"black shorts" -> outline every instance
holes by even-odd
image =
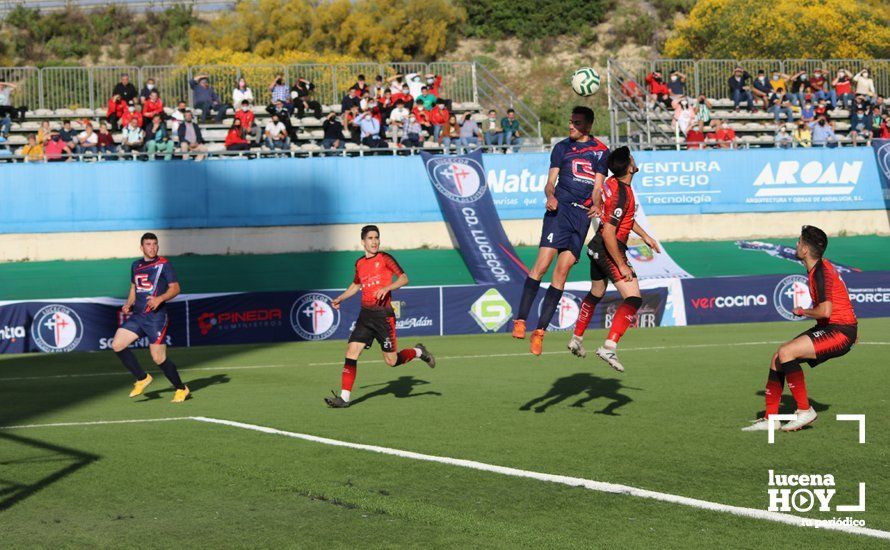
[[[597,233],[588,245],[588,255],[590,259],[590,277],[591,281],[597,281],[607,279],[613,283],[624,279],[620,271],[619,265],[623,264],[629,266],[631,266],[626,256],[627,245],[618,240],[619,249],[621,253],[621,257],[616,259],[612,257],[606,249],[601,233]],[[633,272],[633,278],[637,277],[635,272]]]
[[[821,326],[817,325],[803,332],[799,336],[806,335],[812,340],[817,358],[804,360],[812,367],[834,358],[843,356],[850,351],[857,339],[858,329],[857,325],[834,325],[830,324]]]
[[[361,342],[369,349],[375,340],[379,343],[383,352],[397,352],[396,318],[393,310],[373,310],[362,308],[348,342]]]

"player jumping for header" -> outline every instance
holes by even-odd
[[[165,304],[181,292],[175,272],[167,259],[158,255],[158,237],[152,233],[144,233],[141,238],[142,259],[134,261],[131,267],[131,284],[128,298],[122,309],[123,314],[131,314],[116,331],[111,347],[124,365],[136,378],[133,390],[128,394],[131,398],[140,395],[153,380],[142,368],[129,346],[139,338],[146,336],[150,339],[150,351],[152,359],[160,368],[176,390],[172,402],[177,403],[183,402],[189,396],[190,390],[182,381],[175,365],[166,356],[165,336],[170,323]]]
[[[812,368],[830,359],[842,356],[849,352],[857,339],[857,321],[846,286],[831,263],[822,257],[829,241],[822,229],[804,225],[796,246],[796,257],[802,261],[808,272],[808,284],[813,307],[808,309],[794,308],[795,315],[808,317],[816,320],[817,324],[792,340],[781,345],[772,358],[765,394],[765,417],[742,429],[746,431],[768,430],[769,415],[778,414],[785,380],[797,404],[796,418],[780,428],[784,431],[797,431],[816,420],[818,414],[810,405],[801,363],[808,363]]]
[[[599,214],[601,190],[607,171],[608,147],[589,134],[594,120],[594,113],[590,108],[578,106],[573,108],[569,125],[569,138],[558,143],[552,150],[547,184],[545,188],[547,212],[544,217],[538,256],[526,280],[513,325],[512,337],[525,339],[527,317],[540,286],[541,280],[556,257],[557,261],[549,287],[543,300],[537,329],[531,335],[530,352],[538,356],[542,353],[544,334],[560,302],[569,270],[578,261],[590,224],[590,219]]]
[[[607,165],[613,175],[603,185],[603,210],[602,221],[595,235],[588,245],[588,254],[590,262],[591,289],[582,302],[574,333],[568,345],[572,353],[580,357],[587,356],[583,346],[583,336],[596,306],[606,291],[607,279],[613,283],[623,298],[623,302],[617,309],[605,344],[596,350],[596,354],[618,372],[623,372],[624,368],[617,358],[617,345],[623,334],[632,323],[642,303],[638,279],[628,261],[626,254],[628,237],[631,231],[639,235],[646,244],[656,252],[661,253],[658,244],[635,220],[636,204],[631,183],[633,176],[638,170],[634,159],[627,147],[621,147],[612,152]]]
[[[357,361],[364,349],[370,348],[375,339],[380,344],[386,364],[394,367],[418,358],[427,363],[430,368],[435,368],[436,360],[420,342],[413,348],[397,351],[396,319],[391,303],[391,292],[408,284],[408,277],[392,256],[379,250],[380,240],[378,226],[368,225],[361,229],[362,244],[365,252],[355,263],[355,276],[353,281],[343,293],[332,301],[333,307],[339,309],[341,303],[361,290],[362,294],[361,310],[348,342],[346,356],[341,379],[341,393],[324,399],[328,406],[334,408],[344,408],[349,406],[350,397],[357,371]]]

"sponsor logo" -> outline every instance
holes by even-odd
[[[482,177],[482,165],[473,159],[457,157],[447,157],[445,158],[432,158],[427,161],[427,168],[432,177],[433,184],[440,193],[454,202],[463,203],[474,202],[484,195],[487,189],[486,183]]]
[[[561,331],[573,329],[580,313],[580,306],[581,300],[574,295],[568,292],[564,292],[561,298],[554,315],[548,326],[548,331]],[[540,317],[543,304],[543,299],[538,306],[538,315]]]
[[[649,305],[643,304],[637,312],[629,327],[634,328],[649,328],[658,326],[657,319],[657,312],[655,308]],[[617,302],[609,305],[606,309],[604,316],[604,328],[611,328],[614,321],[614,317],[621,302]]]
[[[0,330],[0,341],[7,340],[14,342],[20,338],[25,338],[26,334],[25,326],[3,326]]]
[[[793,313],[794,309],[798,307],[806,309],[812,307],[812,300],[810,296],[808,282],[807,278],[802,275],[792,275],[784,278],[779,282],[775,289],[773,296],[773,300],[776,311],[784,318],[788,320],[802,320],[806,317],[798,316]]]
[[[340,321],[340,312],[332,307],[331,300],[327,295],[320,293],[309,293],[298,299],[293,305],[290,312],[290,319],[292,327],[298,336],[306,340],[321,340],[329,338],[338,328]]]
[[[877,148],[875,152],[878,166],[882,173],[886,181],[890,181],[890,141]],[[888,193],[890,193],[890,189],[885,186],[885,198],[888,198]]]
[[[487,291],[482,295],[472,304],[469,312],[471,316],[485,332],[494,332],[500,329],[510,318],[513,310],[507,301],[497,290],[492,288]]]
[[[425,316],[414,317],[408,316],[403,317],[403,311],[406,306],[406,301],[393,301],[391,304],[395,313],[396,320],[396,329],[401,330],[434,326],[432,318]]]
[[[797,161],[779,161],[774,168],[773,163],[767,163],[752,185],[759,188],[754,197],[822,196],[848,195],[853,191],[858,181],[863,165],[862,161],[843,162],[839,168],[838,163],[832,162],[825,165],[818,161],[811,161],[802,165]]]
[[[848,291],[851,302],[856,303],[890,303],[890,289],[886,288],[850,288]]]
[[[694,309],[716,309],[742,307],[763,306],[768,305],[767,295],[761,294],[755,295],[742,295],[728,296],[710,297],[692,298],[691,303]]]
[[[595,181],[596,173],[591,162],[585,159],[579,158],[572,159],[572,172],[574,179],[582,181],[592,185]],[[596,156],[601,156],[601,153]]]
[[[503,169],[499,171],[489,170],[487,178],[487,185],[491,188],[493,193],[538,193],[543,192],[547,179],[547,174],[535,174],[527,169],[523,168],[519,174],[508,174],[507,170]]]
[[[275,308],[267,309],[261,308],[248,310],[217,313],[213,312],[204,312],[197,319],[200,335],[205,335],[215,328],[219,330],[231,330],[275,326],[281,326],[283,315],[281,309]]]
[[[641,262],[650,262],[655,260],[655,256],[654,253],[650,247],[644,243],[640,243],[628,247],[627,252],[628,255],[631,260]]]
[[[142,349],[146,349],[157,340],[146,336],[136,340],[128,348]],[[98,345],[99,350],[112,349],[113,337],[109,337],[107,338],[99,338]],[[168,346],[174,346],[173,341],[170,335],[168,333],[164,338],[164,344]]]
[[[49,305],[39,310],[34,316],[31,328],[31,335],[34,342],[41,351],[48,352],[69,352],[76,348],[83,336],[85,326],[75,311],[63,305]]]

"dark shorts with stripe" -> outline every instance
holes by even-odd
[[[588,245],[588,255],[590,259],[590,275],[591,281],[597,281],[607,279],[614,284],[617,281],[623,280],[620,270],[618,262],[630,266],[630,264],[626,256],[627,245],[618,240],[619,249],[621,253],[621,257],[616,259],[612,257],[606,249],[602,235],[598,232]],[[632,276],[636,278],[635,271]]]
[[[821,326],[817,325],[802,333],[798,336],[806,336],[810,338],[814,346],[816,358],[805,360],[812,368],[828,360],[842,356],[850,351],[857,339],[858,330],[857,325],[834,325],[830,324]]]
[[[541,237],[539,247],[557,249],[560,253],[565,250],[571,251],[577,262],[580,258],[581,251],[589,229],[590,223],[588,216],[588,209],[575,203],[568,203],[560,202],[556,211],[548,211],[545,215],[543,220]]]
[[[383,352],[397,352],[396,318],[393,310],[374,310],[362,308],[348,342],[361,342],[369,349],[375,340],[379,343]]]
[[[169,326],[169,318],[166,312],[152,312],[135,314],[126,319],[120,327],[136,334],[141,338],[147,336],[150,340],[150,344],[163,344],[166,333]]]

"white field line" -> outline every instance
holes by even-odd
[[[0,429],[14,429],[48,427],[84,426],[189,420],[232,427],[274,435],[278,435],[332,446],[348,448],[416,460],[443,464],[515,477],[532,479],[575,487],[581,487],[594,491],[615,494],[620,494],[697,508],[710,511],[727,513],[742,517],[770,521],[800,527],[815,527],[814,520],[793,515],[723,504],[623,485],[568,476],[550,474],[484,463],[470,460],[432,455],[379,446],[355,443],[288,431],[257,425],[215,418],[196,416],[147,419],[75,422],[0,427]],[[890,540],[890,532],[861,527],[832,524],[822,524],[820,528],[830,530]]]
[[[783,341],[762,341],[756,342],[718,343],[637,347],[620,348],[620,352],[654,351],[672,349],[690,349],[768,345],[773,345],[783,343]],[[298,363],[292,364],[281,364],[233,366],[198,367],[181,369],[183,372],[200,371],[243,370],[250,370],[272,368],[283,368],[305,366],[333,366],[342,365],[342,360],[332,362],[315,362],[302,365]],[[0,377],[0,382],[7,381],[41,380],[46,379],[95,377],[102,376],[117,376],[130,375],[124,370],[107,372],[18,377]],[[520,353],[482,354],[473,355],[437,356],[437,361],[446,360],[456,360],[479,359],[529,356],[528,352]],[[890,342],[860,342],[855,345],[870,345],[889,346]],[[568,355],[567,351],[544,351],[543,355]],[[362,364],[369,364],[384,363],[384,360],[373,359],[369,360],[362,360]]]

